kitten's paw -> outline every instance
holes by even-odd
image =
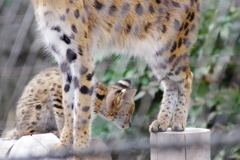
[[[165,132],[167,129],[169,125],[166,121],[154,120],[156,121],[153,121],[151,125],[149,127],[149,132]]]
[[[172,131],[184,131],[185,129],[186,124],[182,122],[177,121],[173,121],[171,126],[173,127],[171,127]]]

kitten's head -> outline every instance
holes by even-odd
[[[113,85],[108,87],[107,88],[107,93],[100,110],[99,113],[102,117],[109,121],[112,121],[117,127],[121,129],[125,129],[131,127],[131,120],[135,107],[134,99],[133,99],[135,94],[137,90],[131,88],[131,81],[127,79],[125,79],[119,81]]]

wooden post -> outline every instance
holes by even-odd
[[[210,130],[206,129],[198,128],[186,128],[185,131],[181,132],[172,132],[170,128],[165,132],[151,133],[150,137],[151,151],[151,160],[160,160],[164,159],[169,160],[210,160]]]
[[[40,134],[25,136],[22,137],[18,140],[8,140],[0,139],[0,153],[0,158],[26,158],[42,156],[47,155],[48,152],[51,147],[55,144],[59,142],[59,140],[55,135],[51,133],[46,133],[48,134]],[[101,141],[97,139],[93,139],[91,140],[90,149],[94,151],[105,150],[107,150],[107,146]],[[110,153],[100,153],[94,152],[94,154],[88,157],[88,160],[112,160],[111,155]],[[62,158],[57,158],[59,160],[70,160],[73,158],[66,158],[68,159]],[[52,159],[56,160],[56,158],[53,158]],[[51,158],[46,159],[51,160]],[[4,145],[4,148],[1,147]]]

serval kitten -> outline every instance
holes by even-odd
[[[4,131],[2,137],[13,139],[18,139],[25,135],[28,135],[52,132],[59,137],[60,134],[64,125],[64,119],[69,118],[70,115],[65,115],[63,111],[62,98],[62,86],[61,79],[62,79],[60,70],[57,68],[50,68],[40,73],[33,78],[28,84],[25,88],[22,95],[17,103],[16,110],[16,125],[14,129]],[[131,126],[131,120],[135,107],[133,98],[137,90],[131,88],[131,81],[127,79],[124,79],[110,86],[105,86],[103,83],[97,82],[93,91],[95,96],[94,97],[94,102],[93,111],[105,119],[114,123],[118,128],[125,129]],[[84,110],[89,110],[90,108],[85,107]]]

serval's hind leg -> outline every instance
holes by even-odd
[[[160,112],[159,112],[157,120],[153,121],[149,128],[150,133],[151,132],[165,132],[170,124],[172,129],[174,131],[184,131],[186,126],[186,123],[188,115],[188,109],[190,101],[191,90],[192,80],[193,76],[189,68],[186,68],[186,72],[177,73],[177,75],[171,76],[168,77],[163,80],[164,92],[162,102],[160,106]]]
[[[173,131],[184,131],[186,126],[186,123],[188,115],[188,110],[190,103],[190,99],[192,88],[192,83],[193,75],[189,68],[188,69],[187,67],[186,72],[179,73],[182,79],[176,82],[176,83],[178,86],[179,91],[178,92],[178,98],[175,107],[175,109],[173,117],[171,124],[171,127]]]
[[[174,112],[178,96],[178,86],[172,81],[168,79],[166,79],[162,81],[164,89],[164,92],[161,104],[160,105],[160,110],[158,115],[157,120],[153,121],[149,128],[149,131],[152,132],[162,132],[166,131],[171,121],[173,112]]]

